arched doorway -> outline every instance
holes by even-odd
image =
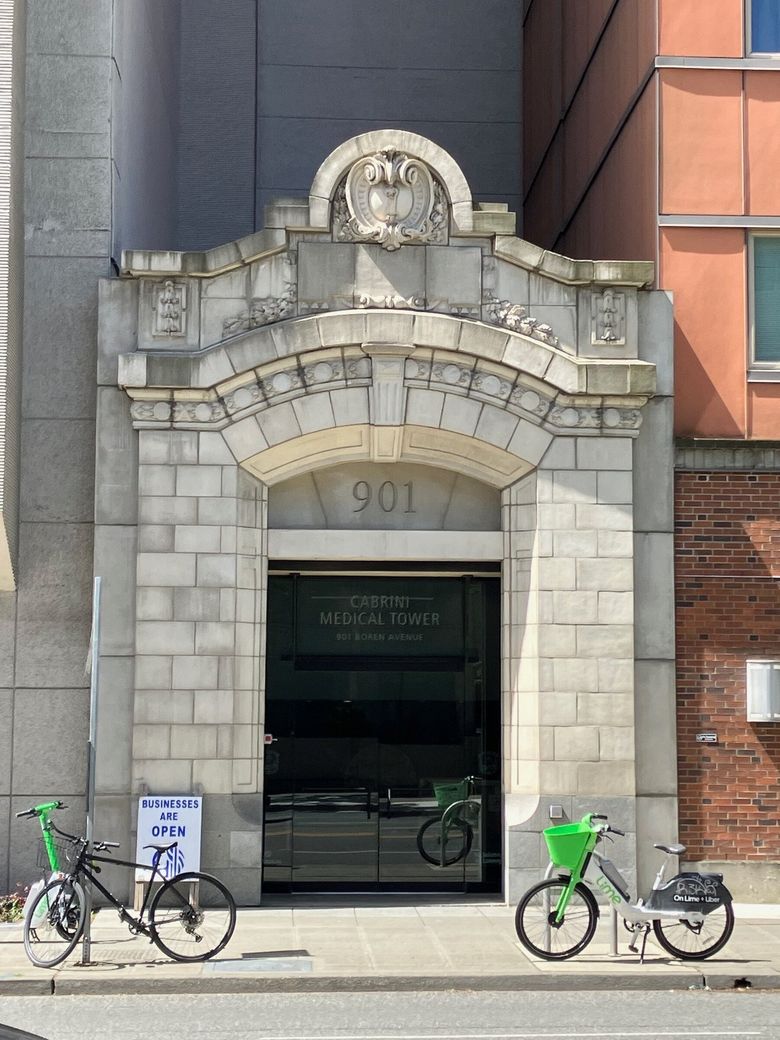
[[[265,701],[265,798],[264,885],[265,890],[501,890],[500,496],[497,490],[464,475],[419,464],[358,462],[328,468],[285,480],[269,489],[269,553]],[[373,561],[354,557],[370,550],[363,540],[368,532],[384,542],[384,552]],[[419,531],[427,543],[427,559],[417,559],[404,540]],[[482,561],[472,552],[475,538],[482,542]],[[453,803],[463,796],[469,800],[462,810]]]

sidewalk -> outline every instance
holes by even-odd
[[[610,913],[604,912],[596,937],[583,955],[556,964],[530,958],[516,939],[513,906],[492,903],[405,905],[356,901],[354,905],[302,905],[239,910],[235,936],[217,959],[191,966],[170,961],[144,938],[131,936],[112,910],[100,910],[92,924],[92,965],[80,967],[81,944],[65,964],[51,971],[35,968],[25,957],[21,926],[0,925],[0,994],[73,994],[359,990],[528,989],[644,989],[745,988],[780,989],[780,906],[735,905],[736,925],[731,940],[720,954],[706,962],[675,962],[649,938],[644,965],[627,949],[629,935],[618,921],[619,957],[610,956]]]

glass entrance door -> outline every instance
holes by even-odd
[[[266,733],[274,741],[266,749],[264,886],[269,889],[408,888],[498,888],[500,884],[500,826],[497,579],[288,575],[269,578]]]

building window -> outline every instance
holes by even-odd
[[[753,0],[750,4],[749,21],[749,53],[772,54],[780,53],[780,0]]]
[[[768,660],[748,660],[747,665],[747,720],[755,722],[773,722],[780,721],[780,661]]]
[[[753,289],[752,324],[752,368],[776,368],[780,363],[780,235],[752,236],[752,285]]]

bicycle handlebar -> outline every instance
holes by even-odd
[[[55,810],[63,810],[69,807],[62,802],[57,800],[57,802],[45,803],[35,806],[23,811],[15,813],[16,818],[23,818],[42,817]]]

